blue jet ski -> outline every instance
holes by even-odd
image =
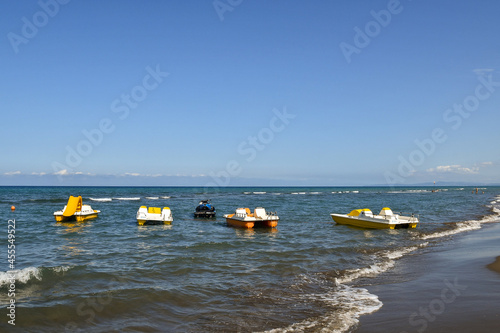
[[[209,200],[202,200],[196,208],[194,213],[194,217],[199,217],[210,218],[215,217],[216,213],[215,207],[211,204]]]

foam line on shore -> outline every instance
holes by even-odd
[[[362,268],[343,271],[343,275],[335,279],[335,286],[330,292],[319,294],[303,295],[307,300],[322,301],[326,303],[335,310],[328,313],[323,316],[314,318],[310,318],[283,328],[277,328],[265,332],[272,333],[305,332],[303,331],[314,330],[341,333],[346,332],[359,323],[359,318],[361,315],[368,314],[378,311],[383,305],[376,295],[370,293],[367,289],[358,287],[349,286],[348,284],[360,278],[369,277],[374,277],[394,267],[396,260],[429,244],[427,241],[418,245],[389,251],[383,251],[374,255],[375,261],[372,265]]]
[[[267,333],[278,333],[303,332],[311,330],[325,332],[342,333],[347,331],[352,327],[359,323],[359,316],[372,313],[382,308],[383,304],[376,295],[372,294],[366,289],[342,285],[337,287],[335,291],[330,293],[307,295],[308,300],[322,301],[326,303],[335,310],[330,312],[323,316],[318,318],[310,318],[298,323],[295,323],[287,327],[268,330]]]
[[[343,276],[336,278],[336,284],[338,285],[352,282],[360,278],[369,277],[373,277],[378,275],[392,268],[395,264],[395,260],[400,258],[409,253],[416,251],[418,248],[428,246],[428,241],[417,246],[414,246],[406,248],[383,252],[380,256],[376,256],[382,259],[379,259],[373,264],[367,267],[349,270],[346,270],[343,275]]]
[[[500,196],[496,196],[494,200],[490,202],[491,206],[490,207],[493,213],[494,214],[487,215],[483,217],[479,220],[473,220],[458,222],[454,224],[454,228],[449,230],[439,231],[429,234],[423,234],[418,237],[423,240],[430,239],[440,238],[453,235],[464,232],[481,229],[483,223],[493,223],[500,222],[500,207],[497,205],[500,201]]]

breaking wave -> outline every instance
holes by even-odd
[[[26,284],[33,281],[42,281],[44,275],[49,274],[58,274],[63,273],[67,271],[72,268],[69,266],[61,266],[57,267],[29,267],[19,270],[15,270],[4,272],[0,272],[0,287],[8,286],[14,282],[17,288],[21,284]]]
[[[111,202],[112,200],[112,198],[90,198],[88,199],[92,201],[103,202]]]
[[[376,262],[368,267],[356,269],[346,270],[342,272],[340,277],[335,278],[335,287],[329,292],[318,294],[302,295],[307,300],[322,301],[334,309],[323,316],[319,317],[310,318],[283,328],[279,328],[265,331],[269,333],[280,333],[314,331],[342,333],[348,331],[353,327],[359,323],[359,318],[361,315],[368,314],[378,311],[383,305],[376,295],[370,293],[367,289],[348,285],[350,283],[358,279],[368,277],[374,277],[394,267],[396,260],[429,244],[428,241],[418,245],[389,251],[382,251],[374,256]]]
[[[444,237],[454,235],[459,233],[464,232],[481,229],[483,223],[491,223],[500,222],[500,207],[497,205],[500,199],[500,196],[496,196],[494,200],[490,202],[491,206],[490,207],[493,213],[494,214],[487,215],[483,217],[479,220],[472,220],[454,223],[453,229],[446,230],[442,231],[438,231],[430,234],[426,234],[420,235],[420,239],[431,239]]]

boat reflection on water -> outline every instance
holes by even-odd
[[[84,223],[68,222],[60,222],[55,224],[56,227],[60,228],[58,231],[59,233],[64,234],[79,233],[83,233],[87,229],[92,226],[92,222],[90,221],[85,221]]]
[[[173,225],[171,224],[161,224],[143,225],[137,224],[137,230],[147,232],[145,231],[164,230],[168,230],[172,229]],[[145,234],[139,234],[139,236],[148,236],[150,235],[143,233]]]
[[[272,237],[276,236],[278,232],[278,228],[256,228],[258,229],[250,228],[233,228],[237,237],[239,238],[250,239],[254,239],[256,235],[266,234]]]

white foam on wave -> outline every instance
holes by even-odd
[[[103,202],[111,202],[112,200],[112,198],[88,198],[92,201]]]
[[[351,287],[343,285],[339,285],[337,290],[333,293],[323,295],[319,295],[320,299],[336,309],[336,311],[330,313],[323,318],[320,322],[321,331],[326,332],[334,332],[339,333],[348,331],[350,328],[359,323],[359,318],[361,315],[368,314],[378,311],[383,305],[376,295],[369,293],[368,289],[362,288]]]
[[[482,224],[478,221],[467,221],[465,222],[459,222],[455,224],[456,228],[450,230],[442,231],[426,235],[423,235],[419,237],[422,239],[428,239],[439,238],[454,235],[462,232],[480,229]]]
[[[376,262],[368,267],[344,271],[344,276],[335,279],[335,288],[328,292],[323,294],[302,295],[307,300],[319,300],[325,302],[334,310],[321,317],[310,318],[298,323],[295,323],[287,327],[274,329],[266,331],[270,333],[280,333],[314,331],[343,333],[348,331],[358,324],[360,315],[369,314],[378,311],[383,305],[376,295],[370,293],[366,288],[354,287],[345,284],[363,277],[372,277],[386,271],[394,266],[396,260],[420,248],[429,245],[428,241],[419,245],[390,251],[383,251],[374,256]],[[301,279],[307,282],[311,279],[303,275]]]
[[[118,197],[113,199],[119,200],[126,201],[136,201],[140,200],[140,197]]]
[[[71,266],[61,266],[57,267],[53,267],[52,270],[57,273],[64,272],[65,272],[72,268]]]
[[[343,276],[336,279],[336,283],[340,284],[347,283],[351,282],[357,279],[367,277],[373,277],[378,275],[392,268],[395,264],[395,260],[400,258],[407,254],[412,252],[416,250],[420,247],[424,247],[428,245],[428,242],[415,246],[406,248],[383,252],[380,256],[376,256],[382,259],[371,265],[367,267],[356,269],[346,270]]]
[[[434,233],[421,235],[418,237],[421,239],[431,239],[445,237],[450,236],[464,232],[481,229],[483,223],[495,223],[500,222],[500,206],[497,204],[500,203],[500,195],[497,195],[490,203],[493,214],[487,215],[479,220],[473,220],[465,221],[454,223],[454,228],[449,230],[439,231]]]
[[[268,192],[253,192],[253,194],[265,194]]]
[[[444,237],[454,235],[459,233],[464,232],[480,229],[483,223],[493,223],[500,222],[500,207],[496,206],[497,203],[500,196],[496,196],[495,201],[490,202],[491,208],[494,213],[483,217],[481,220],[474,220],[459,222],[455,223],[455,228],[450,230],[441,231],[430,234],[420,236],[421,239],[431,239]]]
[[[430,190],[426,190],[423,189],[419,190],[405,190],[393,191],[389,191],[386,193],[394,194],[398,194],[415,193],[422,193],[433,192]],[[445,191],[443,190],[438,190],[441,191]]]
[[[157,200],[160,198],[158,197],[145,197],[146,199],[151,200]]]
[[[310,318],[298,323],[295,323],[287,327],[274,329],[265,331],[269,333],[281,333],[296,332],[315,331],[341,333],[349,330],[350,328],[359,323],[359,317],[362,315],[372,313],[380,309],[383,304],[376,295],[369,293],[368,289],[362,288],[352,287],[344,285],[338,285],[334,291],[322,294],[305,295],[301,297],[318,301],[323,301],[335,310],[328,313],[321,317]]]
[[[18,283],[18,282],[26,284],[30,279],[35,278],[38,280],[41,280],[41,272],[40,268],[34,267],[27,267],[27,268],[5,272],[0,272],[0,287],[6,285],[10,285],[14,280],[14,284]]]
[[[170,196],[161,196],[162,199],[169,199],[172,197]]]
[[[34,279],[41,281],[42,279],[42,269],[38,267],[29,267],[19,270],[15,270],[4,272],[0,272],[0,287],[8,286],[14,281],[17,287],[18,283],[25,284]],[[69,266],[57,266],[59,267],[46,268],[56,273],[65,272],[72,268]]]

